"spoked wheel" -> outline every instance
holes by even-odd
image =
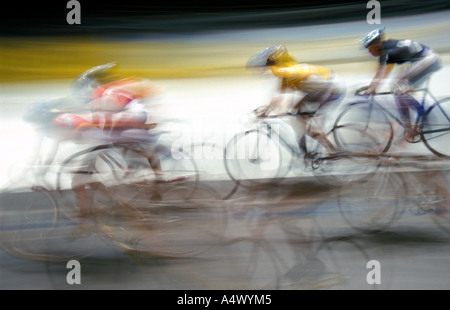
[[[130,253],[145,255],[152,255],[177,258],[182,257],[190,257],[199,255],[218,243],[223,237],[226,225],[226,214],[218,204],[219,196],[207,186],[199,186],[194,196],[186,200],[184,187],[175,187],[166,193],[164,199],[156,199],[155,190],[149,187],[145,190],[137,188],[132,184],[117,188],[99,187],[94,194],[94,208],[98,211],[96,217],[97,225],[102,236],[115,246]]]
[[[342,188],[338,198],[340,212],[346,222],[355,230],[367,233],[371,233],[381,231],[387,228],[401,213],[400,199],[404,197],[406,188],[404,181],[400,174],[388,171],[380,171],[366,182],[359,184],[357,183],[350,187]]]
[[[74,229],[74,225],[65,225],[58,221],[58,213],[57,202],[53,196],[52,193],[41,187],[33,187],[32,189],[28,188],[14,188],[3,191],[0,196],[0,222],[1,232],[0,245],[6,251],[16,256],[29,259],[43,261],[67,261],[73,258],[79,258],[91,254],[92,246],[92,240],[86,241],[71,242],[69,238]]]
[[[116,149],[109,145],[105,145],[87,149],[71,155],[61,164],[61,167],[57,174],[56,181],[56,189],[62,202],[60,208],[63,214],[70,218],[74,217],[78,211],[76,198],[73,190],[74,186],[85,185],[88,192],[91,192],[90,184],[96,184],[98,183],[110,186],[120,183],[118,182],[125,177],[127,172],[127,163],[124,158],[121,150]]]
[[[372,107],[367,101],[361,101],[350,104],[338,117],[335,122],[333,130],[335,141],[338,148],[342,151],[348,153],[381,155],[388,151],[392,143],[394,135],[392,125],[385,113],[379,109]]]
[[[439,156],[450,158],[450,98],[445,98],[431,108],[424,117],[423,122],[423,126],[421,130],[421,135],[424,142],[430,151]]]
[[[327,185],[336,186],[343,186],[358,182],[362,182],[370,178],[379,169],[380,163],[376,157],[366,156],[361,155],[361,156],[343,153],[339,154],[329,154],[329,151],[321,144],[316,140],[307,135],[302,137],[301,142],[302,148],[305,153],[306,150],[305,158],[305,162],[307,166],[309,165],[314,176],[321,182]]]
[[[85,185],[87,192],[93,192],[92,186],[99,184],[109,187],[120,185],[152,182],[156,181],[155,173],[151,166],[157,162],[160,165],[165,181],[170,182],[184,183],[189,183],[190,186],[186,193],[193,195],[195,191],[199,178],[197,166],[189,154],[181,153],[180,158],[175,158],[167,148],[160,146],[148,151],[137,146],[129,145],[106,145],[95,147],[72,155],[64,161],[57,175],[57,190],[64,203],[64,212],[72,213],[77,211],[75,195],[73,190],[74,186]]]
[[[330,288],[334,290],[350,290],[354,289],[361,290],[363,289],[372,290],[377,288],[367,284],[366,276],[368,271],[353,267],[354,262],[368,262],[371,258],[366,249],[355,241],[341,237],[332,237],[324,240],[317,251],[317,260],[323,263],[324,267],[323,274],[319,280],[311,283],[309,287],[311,289]]]
[[[202,177],[202,181],[208,181],[208,185],[216,191],[220,196],[222,200],[226,200],[230,198],[235,194],[239,187],[238,183],[232,180],[230,180],[224,165],[224,146],[213,141],[211,142],[195,143],[191,144],[189,152],[194,158],[198,168],[199,173]]]
[[[280,143],[280,137],[271,130],[255,129],[238,134],[229,142],[224,151],[224,162],[226,170],[230,178],[241,185],[250,187],[280,182],[290,170],[292,163],[292,156]]]
[[[439,171],[432,176],[432,178],[428,178],[426,182],[421,186],[422,190],[422,194],[419,200],[421,209],[429,213],[434,223],[441,229],[447,233],[450,233],[450,193],[449,189],[450,183],[450,170],[447,168]]]
[[[362,156],[340,155],[338,154],[314,160],[313,167],[313,172],[317,179],[318,179],[323,183],[333,186],[341,186],[350,185],[363,182],[370,180],[373,175],[376,174],[380,166],[379,159]]]
[[[185,190],[184,196],[188,199],[194,196],[199,184],[200,176],[198,166],[192,155],[188,152],[181,149],[177,151],[175,156],[170,149],[162,145],[158,145],[154,151],[155,157],[149,159],[159,161],[163,176],[164,182],[176,184],[178,186],[184,186]],[[148,170],[154,176],[152,169],[147,161],[143,164],[145,164]]]

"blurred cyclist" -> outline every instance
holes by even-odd
[[[158,92],[157,88],[147,79],[137,78],[123,78],[114,71],[116,63],[108,63],[90,69],[79,76],[72,85],[72,92],[75,97],[89,105],[93,116],[93,122],[107,130],[123,127],[143,128],[147,119],[147,113],[144,108],[143,100],[153,95]]]
[[[418,107],[419,103],[408,93],[420,87],[426,81],[430,78],[431,74],[439,70],[441,67],[439,56],[432,49],[417,42],[409,40],[395,40],[385,39],[384,27],[372,31],[365,36],[361,41],[361,48],[368,49],[369,53],[378,58],[378,66],[375,74],[365,94],[374,94],[380,84],[391,72],[396,64],[408,64],[400,70],[400,71],[394,82],[392,90],[396,96],[397,107],[403,122],[408,130],[406,134],[406,140],[416,135],[416,128],[412,127],[409,111],[409,106],[414,106]]]
[[[147,123],[147,114],[144,104],[144,100],[158,92],[157,88],[146,79],[136,78],[123,78],[114,72],[115,63],[109,63],[89,69],[78,77],[72,85],[72,94],[76,100],[89,106],[91,114],[91,119],[72,113],[61,113],[51,121],[61,128],[65,128],[72,131],[88,141],[94,136],[94,140],[105,137],[106,141],[123,142],[135,142],[142,143],[149,163],[155,175],[157,181],[162,180],[163,174],[158,156],[148,144],[155,142],[146,131],[156,125]],[[90,218],[89,201],[85,186],[91,181],[87,170],[86,173],[74,173],[72,184],[80,214],[80,218]],[[125,134],[131,130],[134,130],[134,134]],[[85,169],[89,169],[87,162]],[[98,135],[100,129],[102,134]]]
[[[317,140],[331,153],[336,151],[332,144],[321,130],[322,124],[313,125],[311,121],[312,117],[318,122],[317,116],[319,115],[318,110],[327,104],[336,100],[341,96],[341,88],[333,79],[333,73],[330,69],[310,64],[299,63],[290,55],[285,47],[280,45],[270,47],[258,52],[247,61],[247,68],[268,68],[274,76],[278,77],[281,83],[279,91],[272,99],[271,103],[258,114],[258,116],[267,116],[282,103],[283,94],[289,92],[294,92],[299,91],[305,95],[299,101],[294,103],[291,108],[291,113],[299,115],[300,124],[308,135]],[[305,152],[305,148],[301,146]]]

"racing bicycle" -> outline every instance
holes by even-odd
[[[360,97],[348,104],[336,119],[333,130],[334,139],[339,149],[348,152],[368,152],[380,155],[386,154],[394,143],[395,129],[396,124],[408,131],[410,125],[401,120],[392,109],[392,103],[387,102],[392,92],[382,92],[367,96],[360,96],[368,87],[361,87],[354,93]],[[415,105],[411,105],[410,109],[413,111],[415,134],[406,141],[410,143],[422,142],[433,154],[445,158],[450,158],[450,146],[449,142],[450,134],[450,96],[439,100],[433,95],[428,86],[428,81],[426,87],[415,91],[420,97]]]
[[[224,164],[229,177],[237,184],[246,187],[263,186],[278,183],[288,176],[307,176],[312,175],[324,184],[334,186],[343,185],[364,180],[375,172],[378,166],[377,161],[372,162],[372,158],[366,154],[348,153],[339,153],[331,154],[324,145],[317,140],[305,134],[298,140],[291,126],[282,119],[291,118],[297,118],[298,114],[282,114],[284,115],[257,117],[251,128],[233,136],[224,149]],[[333,134],[332,130],[325,135],[331,139]],[[258,111],[254,110],[253,114],[258,115]],[[366,163],[371,160],[371,164]]]

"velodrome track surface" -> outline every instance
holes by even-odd
[[[162,119],[166,117],[184,121],[172,124],[195,140],[203,142],[216,142],[219,148],[234,134],[245,128],[241,116],[254,108],[266,103],[275,86],[274,79],[252,76],[241,67],[254,51],[276,43],[284,43],[301,61],[325,64],[333,68],[344,83],[350,88],[368,81],[373,73],[374,61],[357,49],[357,42],[361,35],[372,28],[364,20],[360,23],[334,25],[333,30],[339,34],[329,39],[329,25],[285,29],[213,33],[196,36],[169,38],[155,43],[142,38],[60,41],[60,45],[48,42],[49,38],[35,38],[15,44],[3,44],[2,52],[11,52],[11,58],[3,68],[20,68],[30,70],[25,78],[19,71],[2,71],[1,100],[2,185],[9,185],[8,178],[15,164],[30,154],[34,136],[33,130],[21,121],[21,113],[26,106],[36,100],[67,95],[71,78],[87,67],[114,60],[118,62],[122,71],[153,79],[164,91],[151,105],[154,117]],[[324,239],[298,239],[298,245],[280,232],[280,227],[276,223],[265,237],[266,250],[254,253],[255,240],[231,244],[223,243],[214,248],[209,255],[200,259],[174,260],[153,257],[144,261],[133,261],[130,257],[95,238],[89,241],[92,254],[82,261],[82,285],[70,286],[65,282],[67,271],[65,263],[38,262],[16,258],[1,251],[0,276],[0,289],[77,289],[109,288],[116,289],[191,289],[294,288],[284,277],[278,282],[273,281],[279,272],[284,275],[295,266],[301,266],[303,262],[296,254],[306,251],[305,247],[315,245]],[[379,260],[382,268],[382,279],[378,289],[445,289],[450,285],[448,274],[449,252],[448,235],[436,227],[427,215],[407,216],[384,232],[373,235],[365,235],[354,231],[343,221],[337,209],[337,196],[335,192],[312,181],[310,173],[289,183],[274,187],[269,193],[240,190],[232,200],[224,202],[227,208],[242,210],[239,216],[230,216],[228,238],[243,237],[239,233],[247,234],[244,219],[251,217],[262,219],[280,205],[284,216],[294,216],[308,228],[322,227],[325,239],[344,242],[344,246],[335,250],[341,261],[348,262],[346,271],[351,270],[350,282],[345,285],[341,284],[330,288],[374,289],[366,281],[367,272],[366,263],[373,258]],[[414,17],[383,20],[383,24],[397,37],[409,37],[430,45],[442,54],[444,67],[433,79],[432,89],[437,96],[448,95],[449,59],[446,54],[449,49],[447,12]],[[207,161],[207,178],[227,182],[215,189],[226,192],[232,185],[224,172],[221,158]],[[319,277],[301,284],[301,288],[326,288]],[[408,153],[429,155],[429,151],[419,144],[409,146]],[[270,249],[274,249],[282,258],[283,264],[273,263]],[[258,261],[251,276],[243,272],[250,261]],[[30,46],[44,50],[44,54],[31,54]],[[56,52],[60,57],[57,65],[51,61]],[[314,272],[320,268],[312,265],[303,268]],[[246,214],[248,205],[258,206]],[[78,50],[79,57],[73,57],[73,50]],[[330,262],[330,257],[321,257],[326,262]]]

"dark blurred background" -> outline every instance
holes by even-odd
[[[1,35],[76,35],[101,34],[115,32],[143,32],[156,34],[170,32],[183,32],[268,27],[293,26],[341,22],[355,20],[367,15],[369,11],[366,7],[368,1],[298,1],[286,3],[275,1],[182,1],[139,1],[133,0],[116,2],[112,1],[92,1],[80,0],[81,8],[81,25],[69,25],[66,21],[66,17],[70,9],[66,8],[68,0],[58,1],[32,1],[24,4],[20,1],[9,1],[3,8],[1,21]],[[430,12],[450,8],[450,0],[430,0],[426,1],[410,0],[399,0],[397,1],[380,1],[382,11],[382,17],[388,17]]]
[[[368,1],[297,1],[293,2],[257,1],[164,1],[160,0],[96,1],[80,0],[81,24],[69,24],[66,19],[73,6],[67,7],[69,0],[23,2],[15,0],[4,6],[0,20],[0,82],[71,79],[92,66],[111,61],[119,62],[121,70],[130,74],[157,79],[228,75],[242,75],[248,57],[257,50],[272,44],[285,44],[304,61],[325,65],[345,62],[370,61],[356,46],[361,35],[375,27],[387,26],[392,35],[401,37],[413,35],[416,40],[425,40],[440,52],[447,51],[447,24],[435,25],[435,17],[425,16],[425,13],[439,12],[441,24],[445,11],[450,9],[450,0],[414,0],[380,1],[382,25],[369,25],[365,19],[372,8],[367,8]],[[305,31],[296,27],[325,26],[325,28]],[[394,24],[385,24],[389,19],[400,17]],[[398,33],[401,28],[410,28],[410,33]],[[220,35],[234,33],[233,38]],[[355,22],[350,26],[342,25]],[[400,18],[407,17],[407,21]]]

